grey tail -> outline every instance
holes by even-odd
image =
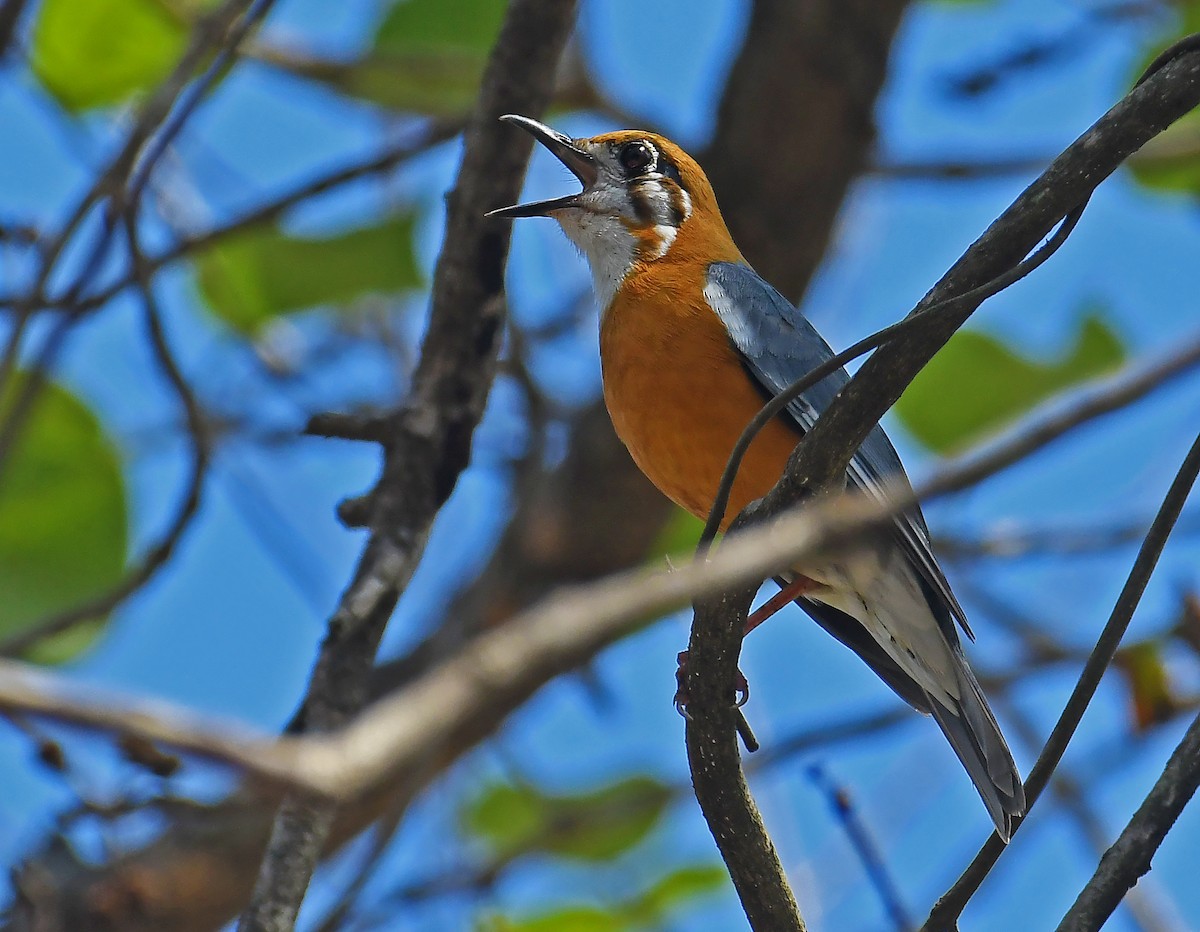
[[[857,620],[826,604],[802,598],[796,601],[819,625],[852,650],[898,695],[917,710],[933,716],[973,782],[995,824],[998,834],[1007,842],[1011,836],[1013,817],[1024,814],[1025,800],[1021,779],[1000,729],[951,629],[948,648],[953,658],[960,701],[951,709],[930,695],[892,659]]]
[[[928,697],[928,707],[972,781],[994,822],[998,835],[1007,843],[1011,837],[1014,817],[1024,814],[1026,805],[1022,782],[1010,751],[978,683],[961,652],[956,649],[958,690],[961,697],[955,708],[948,708],[932,697]]]

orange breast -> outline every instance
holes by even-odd
[[[703,271],[664,267],[629,277],[606,312],[600,331],[605,399],[617,432],[642,470],[660,490],[682,507],[702,518],[707,515],[729,454],[744,427],[765,401],[743,368],[721,322],[702,297]],[[723,527],[748,503],[766,493],[778,479],[800,434],[780,418],[766,427],[751,446],[736,480]]]

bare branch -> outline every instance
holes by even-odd
[[[1173,527],[1200,471],[1200,440],[1198,436],[1176,475],[1144,540],[1125,584],[1070,697],[1025,783],[1027,815],[1014,821],[1013,832],[1017,831],[1043,791],[1063,755],[1117,650]],[[923,928],[932,932],[955,929],[957,918],[1007,847],[994,832],[960,878],[936,904]]]
[[[8,384],[15,368],[25,330],[32,313],[47,301],[46,289],[63,251],[93,208],[106,198],[118,198],[139,154],[169,115],[197,69],[225,42],[232,27],[254,0],[229,0],[203,19],[193,31],[191,41],[171,73],[141,107],[137,120],[117,153],[77,203],[56,235],[46,243],[38,269],[28,290],[15,304],[13,324],[0,357],[0,387]],[[114,199],[114,206],[105,215],[105,231],[95,242],[79,276],[68,290],[68,305],[90,284],[91,277],[108,247],[122,204]]]
[[[1093,189],[1144,143],[1200,103],[1200,54],[1183,42],[1174,49],[1175,58],[1157,66],[1155,72],[1119,102],[1057,158],[987,230],[918,304],[913,316],[1004,274],[1033,250],[1055,225],[1085,201]],[[957,313],[896,337],[869,358],[797,446],[783,480],[765,500],[769,512],[840,481],[852,456],[907,385],[975,309],[975,302],[969,302]]]
[[[1171,756],[1161,776],[1116,841],[1103,856],[1095,872],[1057,928],[1061,932],[1089,932],[1100,929],[1127,893],[1150,868],[1153,856],[1200,785],[1200,715],[1192,723]]]
[[[60,676],[13,663],[0,664],[0,707],[132,735],[231,763],[269,781],[305,787],[335,798],[352,798],[409,765],[418,753],[430,754],[430,747],[456,748],[453,737],[469,720],[496,722],[509,712],[514,694],[522,700],[543,683],[653,618],[693,600],[775,575],[781,569],[835,548],[851,546],[860,533],[885,521],[917,499],[965,488],[1058,438],[1076,426],[1112,410],[1137,385],[1144,393],[1148,373],[1177,372],[1175,363],[1158,363],[1129,377],[1112,381],[1105,392],[1088,393],[1071,408],[1054,405],[1052,417],[1035,415],[1026,427],[976,453],[946,465],[915,492],[893,495],[888,506],[851,496],[813,504],[731,538],[705,563],[691,563],[669,572],[629,571],[552,596],[500,628],[468,642],[453,657],[384,699],[332,734],[272,741],[159,704],[126,705],[95,697],[83,697]],[[1152,529],[1154,541],[1165,534],[1162,513]],[[892,713],[883,713],[870,727],[890,725]],[[1200,348],[1191,347],[1177,356],[1200,357]],[[1181,495],[1182,473],[1171,495]]]
[[[808,774],[819,790],[825,795],[834,815],[845,831],[856,854],[879,897],[885,912],[897,932],[909,932],[913,926],[896,885],[889,873],[885,860],[860,814],[856,811],[848,790],[836,784],[818,763],[808,768]]]
[[[361,708],[378,644],[397,599],[421,558],[430,526],[468,462],[473,434],[491,385],[503,322],[503,275],[509,240],[509,226],[485,220],[484,213],[517,197],[531,143],[514,144],[497,119],[503,112],[541,113],[550,99],[558,57],[574,22],[575,0],[515,0],[508,10],[482,79],[481,95],[465,133],[463,163],[449,200],[446,237],[434,276],[431,315],[413,385],[413,400],[392,418],[383,472],[370,501],[371,536],[328,628],[297,724],[306,730],[327,731],[343,725]],[[287,798],[278,814],[249,909],[238,924],[241,932],[291,930],[312,873],[332,827],[335,811],[329,800],[299,795]],[[432,735],[427,750],[438,746],[438,735]]]
[[[19,655],[40,641],[107,614],[148,583],[169,560],[198,511],[211,457],[211,440],[208,427],[199,402],[179,367],[164,331],[161,312],[151,287],[149,270],[137,236],[136,223],[131,210],[126,218],[129,247],[142,298],[145,325],[152,353],[162,374],[175,393],[184,411],[191,450],[189,472],[181,499],[169,524],[157,542],[147,550],[139,563],[122,581],[105,593],[46,618],[0,642],[0,656],[11,657]]]

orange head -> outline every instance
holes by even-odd
[[[607,306],[630,270],[687,252],[707,262],[740,259],[720,213],[712,187],[698,164],[676,144],[652,132],[625,130],[574,140],[528,117],[509,115],[500,118],[524,128],[571,170],[584,187],[578,194],[491,211],[490,216],[513,217],[551,216],[590,262],[601,308]]]

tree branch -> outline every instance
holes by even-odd
[[[1035,266],[1070,231],[1095,187],[1145,142],[1200,103],[1200,55],[1195,37],[1183,40],[1154,61],[1136,87],[1069,148],[981,236],[908,316],[912,319],[924,316],[924,326],[901,328],[861,368],[797,445],[779,482],[764,499],[748,508],[730,527],[734,534],[749,524],[767,520],[815,492],[842,487],[848,463],[876,424],[916,375],[994,289],[993,284],[1018,278],[1017,271]],[[777,858],[744,785],[734,736],[740,713],[730,707],[741,637],[755,587],[746,586],[696,605],[688,651],[689,759],[702,809],[730,870],[752,926],[766,928],[780,922],[793,929],[800,921]],[[1047,246],[1037,250],[1040,240],[1061,222],[1059,231]],[[1023,456],[1045,441],[1034,430]],[[745,859],[739,878],[733,859]],[[738,825],[738,834],[727,831],[730,824]],[[712,530],[717,504],[707,530]]]
[[[1119,102],[1060,155],[975,242],[913,310],[911,317],[1005,274],[1025,256],[1134,151],[1200,103],[1200,54],[1183,44],[1176,58],[1163,65]],[[868,359],[801,441],[791,459],[782,482],[766,497],[764,514],[774,513],[808,493],[839,484],[852,455],[909,383],[977,307],[978,302],[967,302],[959,311],[897,336]]]
[[[431,315],[413,385],[413,400],[394,416],[381,479],[372,494],[369,519],[372,532],[354,575],[329,625],[297,724],[307,730],[327,731],[345,724],[366,701],[366,685],[380,639],[396,602],[421,557],[430,526],[469,460],[472,437],[491,384],[502,330],[504,268],[509,242],[509,225],[486,221],[483,214],[517,197],[531,143],[514,139],[496,119],[505,111],[540,114],[550,99],[558,57],[574,22],[574,0],[515,0],[509,9],[482,79],[481,95],[465,133],[463,163],[449,200],[446,238],[433,278]],[[334,805],[310,794],[287,798],[277,817],[250,906],[239,925],[240,932],[285,932],[293,927],[307,885],[334,821]]]
[[[1040,796],[1061,759],[1119,646],[1167,540],[1200,471],[1200,437],[1197,437],[1173,481],[1145,538],[1121,592],[1071,695],[1025,783],[1027,814],[1015,820],[1012,830],[1015,834]],[[994,832],[960,878],[935,905],[923,929],[933,932],[954,929],[960,914],[1007,847]]]
[[[1100,929],[1138,879],[1150,870],[1152,857],[1200,786],[1200,715],[1192,723],[1169,759],[1161,776],[1116,841],[1103,856],[1095,872],[1057,928],[1059,932],[1089,932]]]

